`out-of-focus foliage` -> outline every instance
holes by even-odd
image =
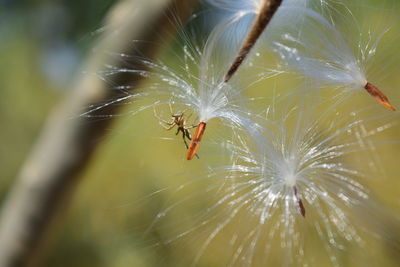
[[[207,206],[212,197],[205,194],[172,215],[167,223],[151,226],[159,212],[183,199],[193,192],[200,191],[202,184],[179,193],[173,189],[196,178],[204,166],[201,160],[186,161],[183,141],[171,133],[171,139],[164,140],[165,134],[150,110],[134,116],[123,116],[111,126],[104,140],[94,140],[102,144],[85,173],[71,206],[65,213],[51,236],[47,249],[39,261],[41,266],[108,266],[112,267],[137,266],[186,266],[192,262],[200,245],[196,238],[202,236],[200,232],[180,241],[165,244],[166,240],[180,236],[183,226],[192,224],[190,215]],[[102,27],[102,18],[114,0],[70,1],[10,1],[2,0],[0,4],[0,120],[1,124],[0,139],[0,201],[4,197],[40,130],[49,111],[65,94],[96,36],[95,31]],[[372,180],[370,185],[384,206],[400,212],[399,198],[387,198],[396,195],[400,186],[400,180],[395,178],[398,174],[398,159],[381,158],[387,167],[385,177],[378,177]],[[206,252],[199,262],[199,266],[219,266],[219,257],[229,257],[227,250],[231,236],[224,236]],[[363,262],[361,249],[348,247],[339,258],[343,266],[367,266],[371,262]],[[379,255],[380,266],[396,266],[396,259],[387,256],[391,254],[384,245],[372,242],[366,246]],[[392,74],[400,72],[399,65],[391,64],[386,72],[391,74],[384,84],[400,86],[400,77]],[[217,142],[224,133],[211,128],[218,128],[218,123],[209,126],[210,132],[206,134],[214,137],[204,146],[212,146],[213,141]],[[256,88],[271,95],[266,88],[273,88],[278,81],[272,78]],[[400,93],[395,93],[392,102],[399,107]],[[378,14],[370,20],[383,21],[385,14]],[[388,139],[395,140],[399,133],[391,131]],[[386,146],[387,155],[396,154],[389,150],[399,148]],[[396,20],[392,27],[400,28],[400,21]],[[387,62],[378,60],[377,64],[387,67]],[[166,54],[166,60],[174,61],[174,57]],[[366,96],[361,102],[368,103],[371,99]],[[164,187],[171,189],[153,194]],[[204,157],[216,157],[207,153]],[[386,51],[386,56],[390,56],[391,51]]]
[[[55,105],[63,94],[62,91],[67,91],[71,85],[72,79],[85,55],[85,51],[90,47],[94,39],[91,33],[100,27],[103,16],[113,1],[87,1],[83,3],[79,1],[5,1],[0,1],[0,56],[1,60],[0,69],[0,120],[2,127],[0,134],[1,145],[0,152],[2,160],[0,164],[1,168],[0,194],[2,199],[8,185],[18,172],[20,166],[30,150],[51,107]]]

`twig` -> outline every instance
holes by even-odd
[[[273,16],[281,4],[283,0],[264,0],[262,5],[250,31],[243,43],[239,51],[225,77],[223,82],[228,82],[236,72],[242,63],[265,29],[271,20]]]
[[[134,87],[142,78],[133,76],[127,73],[115,75],[110,83],[104,83],[94,75],[84,75],[76,81],[74,88],[69,96],[54,112],[48,120],[39,139],[25,163],[13,187],[4,203],[0,219],[0,267],[23,266],[31,264],[40,247],[44,242],[50,223],[73,191],[82,171],[86,166],[96,148],[108,125],[112,122],[111,118],[94,123],[90,118],[78,115],[83,113],[89,107],[117,97],[117,90],[111,90],[111,84],[129,84]],[[97,52],[89,59],[85,68],[89,73],[95,73],[102,69],[104,65],[111,65],[121,68],[127,67],[124,62],[112,58],[101,51],[110,51],[137,56],[154,57],[155,52],[148,43],[155,43],[168,31],[173,31],[171,21],[181,20],[189,14],[190,8],[194,6],[197,0],[146,0],[142,1],[122,1],[113,8],[109,15],[110,25],[118,25],[114,32],[119,34],[113,38],[106,38],[99,43]],[[98,117],[104,114],[112,114],[117,111],[115,106],[110,105],[91,114]],[[171,18],[171,12],[165,12],[173,8],[175,12]],[[132,43],[132,40],[140,40],[145,42]],[[121,12],[127,15],[121,17]]]

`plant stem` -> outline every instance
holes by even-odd
[[[280,6],[283,0],[264,0],[262,5],[256,18],[251,28],[249,33],[243,43],[239,51],[226,75],[225,74],[224,82],[228,82],[236,72],[252,48],[256,43],[260,36],[263,32],[273,17],[273,16]]]

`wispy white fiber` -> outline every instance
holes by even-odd
[[[182,33],[183,41],[182,50],[177,52],[170,50],[175,60],[153,61],[142,58],[133,58],[128,55],[122,54],[112,55],[137,67],[127,68],[116,68],[112,66],[108,66],[102,71],[96,74],[102,79],[107,81],[109,76],[118,75],[122,73],[129,73],[147,78],[151,81],[143,88],[135,88],[132,94],[130,85],[116,85],[115,90],[120,90],[122,97],[90,109],[81,116],[90,116],[93,111],[101,109],[107,106],[117,104],[132,103],[144,100],[155,100],[152,104],[137,107],[129,113],[134,114],[145,109],[152,108],[161,115],[163,120],[170,121],[172,115],[167,107],[171,105],[173,112],[184,112],[184,118],[188,119],[187,126],[194,126],[201,122],[207,122],[213,119],[219,119],[222,124],[239,128],[247,128],[255,133],[257,132],[257,126],[251,119],[253,115],[248,111],[246,105],[250,101],[242,96],[243,89],[233,83],[223,83],[223,77],[229,63],[223,60],[215,47],[215,40],[212,34],[203,46],[195,45],[187,38],[186,33]]]
[[[301,8],[297,8],[296,11],[302,17],[300,25],[287,24],[278,26],[279,30],[275,30],[273,38],[270,41],[274,50],[278,53],[283,61],[287,64],[288,68],[294,69],[306,77],[311,78],[324,84],[339,86],[344,86],[350,89],[363,89],[367,82],[366,74],[364,68],[367,62],[374,54],[376,50],[378,42],[373,43],[358,59],[355,54],[355,50],[350,47],[340,32],[326,19],[321,15],[313,10]]]
[[[257,266],[262,264],[272,264],[274,260],[279,259],[279,266],[312,266],[316,262],[328,262],[333,266],[340,266],[340,256],[349,245],[361,248],[365,245],[364,235],[372,224],[364,222],[365,216],[373,216],[376,206],[370,204],[374,201],[370,196],[371,190],[368,186],[368,179],[379,179],[372,165],[377,163],[373,155],[379,143],[374,138],[395,125],[393,112],[364,119],[361,111],[348,114],[342,110],[344,103],[337,102],[328,108],[322,104],[318,107],[309,104],[315,101],[313,94],[306,98],[292,95],[286,99],[275,98],[266,111],[265,121],[260,122],[264,130],[263,134],[256,137],[263,140],[257,140],[243,132],[235,142],[228,141],[227,152],[231,158],[228,164],[211,168],[203,179],[209,184],[200,186],[198,190],[161,212],[155,223],[167,216],[176,208],[194,199],[196,194],[201,193],[208,195],[210,204],[197,215],[194,225],[181,229],[180,233],[164,242],[171,243],[187,237],[193,239],[200,231],[203,237],[194,260],[196,264],[206,252],[221,236],[226,240],[232,240],[226,246],[226,250],[232,251],[227,266]],[[190,183],[199,182],[199,178],[181,186],[178,191],[190,188]],[[305,218],[301,215],[299,200],[303,203],[306,211]],[[361,164],[356,163],[352,158],[360,158]],[[306,241],[313,238],[313,246]]]
[[[370,225],[362,220],[375,212],[368,179],[379,178],[382,171],[378,146],[390,144],[387,138],[380,143],[373,139],[399,122],[395,113],[368,112],[375,107],[368,106],[361,110],[352,110],[353,106],[347,97],[349,90],[363,89],[369,81],[366,65],[375,56],[382,32],[375,41],[371,38],[366,45],[353,46],[336,26],[333,17],[319,12],[315,6],[329,7],[328,1],[285,0],[277,12],[255,49],[272,49],[287,69],[295,72],[306,81],[311,81],[322,92],[326,89],[332,94],[332,87],[346,88],[341,94],[326,101],[310,93],[309,87],[295,88],[284,100],[274,96],[264,107],[262,115],[249,105],[250,100],[244,96],[245,87],[238,86],[240,80],[244,80],[239,71],[235,77],[226,84],[223,80],[229,66],[260,7],[262,0],[206,0],[209,4],[222,10],[226,15],[201,47],[185,39],[180,52],[170,52],[174,60],[154,61],[122,54],[115,55],[137,67],[120,69],[111,66],[97,75],[106,80],[109,75],[128,73],[150,78],[145,87],[131,93],[129,85],[118,85],[114,88],[121,91],[121,97],[91,110],[83,115],[90,116],[91,112],[109,105],[153,99],[153,103],[135,108],[134,113],[151,107],[161,113],[163,119],[168,120],[172,114],[166,113],[168,104],[175,111],[185,112],[185,119],[191,115],[188,125],[215,120],[232,127],[232,134],[216,147],[226,153],[224,165],[210,166],[202,174],[191,178],[175,192],[187,191],[183,197],[159,213],[149,229],[188,202],[203,205],[194,216],[194,223],[182,228],[176,227],[173,235],[157,244],[168,244],[200,232],[203,238],[198,244],[193,262],[197,264],[206,252],[222,236],[224,249],[232,251],[226,266],[274,266],[276,259],[283,266],[322,266],[319,261],[327,259],[330,265],[340,266],[340,253],[350,246],[363,247],[365,243],[364,236]],[[205,195],[201,201],[192,201],[200,191]],[[194,184],[205,180],[207,185],[189,188]],[[271,69],[268,75],[276,75],[282,71]]]

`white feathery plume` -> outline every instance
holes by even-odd
[[[352,49],[345,38],[331,22],[319,13],[307,8],[282,7],[282,9],[293,10],[300,16],[290,23],[283,24],[275,23],[271,32],[266,32],[273,37],[266,40],[279,55],[281,59],[286,63],[288,68],[293,69],[308,78],[317,81],[318,86],[344,87],[348,90],[360,89],[364,89],[379,103],[392,110],[396,110],[389,102],[388,98],[375,86],[369,82],[366,71],[366,67],[369,61],[375,55],[380,39],[384,33],[379,36],[375,42],[370,41],[364,49],[358,46]]]
[[[137,67],[120,69],[108,65],[106,70],[96,74],[106,81],[108,76],[120,73],[130,73],[150,78],[151,83],[142,89],[134,88],[135,93],[131,93],[129,85],[119,85],[115,87],[123,96],[107,103],[93,108],[81,116],[90,116],[91,112],[112,104],[131,103],[139,100],[154,99],[152,104],[135,108],[129,114],[134,114],[148,108],[153,108],[155,115],[159,118],[162,125],[172,126],[170,122],[172,114],[159,116],[157,109],[167,105],[185,120],[183,127],[192,128],[197,128],[188,150],[187,158],[191,159],[196,153],[200,140],[205,129],[205,124],[212,119],[220,119],[223,124],[236,128],[248,128],[255,133],[257,132],[255,124],[251,122],[251,117],[244,105],[247,100],[243,98],[241,94],[242,90],[231,83],[227,84],[223,82],[223,76],[226,71],[227,65],[224,60],[220,60],[215,44],[215,40],[213,35],[207,40],[202,49],[192,43],[183,32],[183,47],[181,55],[170,50],[176,59],[170,64],[166,61],[151,61],[141,58],[133,58],[125,54],[115,55]],[[182,131],[183,137],[190,139],[190,135]],[[198,128],[202,130],[201,137],[197,132]],[[193,152],[192,145],[197,146]],[[186,121],[190,115],[190,121]]]
[[[225,76],[223,81],[227,82],[232,78],[246,58],[265,30],[270,25],[272,20],[279,25],[289,23],[295,18],[299,16],[293,9],[285,9],[284,7],[307,7],[311,1],[305,0],[299,0],[295,1],[291,0],[258,0],[244,1],[240,0],[234,1],[216,0],[214,1],[207,1],[213,6],[224,12],[225,17],[219,25],[215,27],[214,35],[220,35],[220,39],[224,40],[224,46],[231,54],[235,53],[236,56],[232,59],[228,58],[232,63]],[[317,1],[321,5],[327,4],[324,1]]]
[[[295,69],[307,78],[311,78],[323,84],[330,86],[340,86],[349,89],[364,89],[378,102],[391,110],[395,110],[383,92],[368,80],[365,67],[370,59],[374,56],[380,39],[384,33],[379,36],[375,42],[370,42],[365,50],[361,47],[356,47],[360,52],[353,50],[333,23],[332,13],[339,12],[331,5],[327,5],[327,1],[296,1],[286,0],[281,5],[268,26],[263,39],[258,42],[262,45],[271,44],[272,48],[279,53],[282,60],[287,64],[288,68]],[[243,1],[239,0],[230,5],[227,1],[208,1],[213,5],[227,12],[228,17],[221,22],[222,26],[217,27],[216,31],[230,48],[230,51],[237,51],[240,44],[252,27],[253,20],[257,17],[262,10],[264,0]],[[319,5],[317,9],[323,13],[327,10],[328,19],[313,9],[315,2]],[[351,15],[352,14],[348,7],[342,3],[338,2]]]
[[[261,266],[269,260],[268,253],[281,252],[282,265],[314,265],[316,257],[306,244],[306,235],[317,237],[331,263],[338,267],[337,251],[344,249],[346,243],[363,245],[362,233],[364,224],[355,217],[357,212],[369,211],[370,191],[365,182],[371,175],[370,167],[377,163],[375,158],[367,153],[376,151],[372,138],[396,124],[391,118],[397,114],[372,115],[366,118],[356,112],[350,114],[337,112],[336,105],[330,106],[310,98],[308,103],[294,104],[284,102],[277,107],[274,102],[267,110],[267,119],[261,121],[262,128],[254,120],[255,115],[250,114],[244,106],[241,90],[231,83],[224,83],[224,77],[228,65],[217,43],[221,35],[230,35],[229,26],[220,24],[202,49],[185,42],[182,57],[174,56],[181,61],[178,66],[119,55],[126,60],[140,63],[146,68],[118,69],[111,68],[100,75],[104,77],[121,72],[129,72],[152,78],[150,85],[133,95],[125,86],[116,87],[127,95],[108,104],[144,98],[155,98],[155,102],[147,106],[139,107],[136,111],[170,104],[186,114],[192,113],[196,116],[194,124],[198,130],[200,124],[219,118],[222,123],[238,127],[234,131],[238,140],[227,145],[231,159],[229,164],[208,169],[207,177],[212,186],[200,189],[211,195],[215,193],[218,199],[208,208],[196,215],[198,220],[192,229],[184,230],[166,243],[172,242],[211,224],[215,225],[198,250],[197,262],[210,244],[225,231],[231,233],[231,227],[240,227],[241,234],[236,231],[229,245],[234,251],[229,264],[245,266],[257,265],[255,259],[261,255]],[[338,85],[350,89],[367,88],[368,81],[363,69],[363,63],[375,54],[375,43],[358,59],[345,40],[331,22],[318,13],[305,7],[309,1],[286,0],[269,27],[271,37],[268,41],[289,67],[308,77],[327,85]],[[236,1],[220,0],[212,3],[235,14],[229,20],[231,24],[242,23],[242,18],[254,16],[260,1]],[[193,196],[192,192],[157,215],[155,223]],[[352,158],[359,158],[365,165],[354,164]],[[241,3],[245,9],[236,9],[232,3]],[[293,93],[291,99],[304,99]],[[380,125],[368,129],[368,123]],[[237,33],[243,38],[245,30]],[[178,191],[187,187],[183,185]]]
[[[196,219],[194,225],[165,241],[167,244],[198,232],[207,233],[198,249],[194,265],[198,262],[207,249],[223,235],[224,240],[232,238],[226,249],[233,250],[228,265],[249,266],[265,265],[271,263],[289,266],[307,266],[327,261],[334,266],[340,266],[340,253],[349,245],[363,247],[365,244],[364,235],[371,237],[378,233],[369,231],[369,222],[364,222],[366,216],[374,217],[375,210],[368,186],[368,179],[374,177],[372,167],[377,163],[372,155],[375,151],[375,138],[395,125],[393,121],[394,112],[363,119],[363,111],[352,112],[350,116],[341,111],[343,103],[338,102],[327,109],[325,105],[309,105],[308,101],[314,103],[314,95],[305,100],[301,94],[294,94],[284,101],[275,101],[267,111],[267,120],[260,124],[265,126],[263,135],[257,135],[263,140],[253,140],[255,136],[237,135],[239,139],[236,143],[228,142],[228,152],[231,157],[231,163],[210,169],[206,179],[209,187],[200,189],[212,203],[199,214],[194,215]],[[190,195],[159,213],[154,223],[157,223],[178,207],[195,198],[195,193],[190,190]],[[310,245],[306,240],[311,238],[318,241]],[[178,190],[185,190],[190,184],[182,185]],[[350,159],[360,158],[360,165]],[[300,105],[298,99],[304,100]]]
[[[240,19],[240,16],[244,16],[250,14],[254,15],[258,13],[262,6],[265,0],[205,0],[208,4],[214,7],[224,11],[228,12],[227,16],[235,16]],[[293,4],[301,6],[305,6],[311,0],[284,0],[283,3],[285,5],[293,5]]]

